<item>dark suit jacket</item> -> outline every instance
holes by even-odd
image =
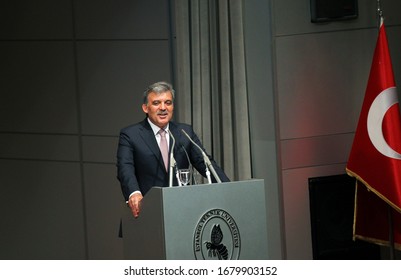
[[[132,192],[139,190],[144,196],[153,186],[166,187],[169,185],[169,175],[165,168],[160,150],[151,127],[146,117],[142,122],[132,125],[121,130],[117,154],[117,177],[120,182],[123,194],[127,201]],[[184,129],[194,142],[198,144],[204,150],[200,141],[190,125],[181,123],[169,122],[169,129],[176,141],[173,153],[178,168],[188,168],[190,164],[201,174],[206,178],[206,168],[202,154],[196,146],[180,131]],[[222,182],[230,181],[223,171],[209,155],[208,156]],[[175,176],[174,177],[173,185],[178,186]],[[215,179],[211,173],[212,180],[216,183]],[[170,150],[172,145],[172,139],[170,139]]]

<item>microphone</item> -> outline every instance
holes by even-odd
[[[172,133],[171,133],[169,129],[168,132],[172,140],[172,145],[170,150],[170,154],[169,175],[169,187],[172,187],[173,175],[173,170],[176,165],[176,161],[173,155],[174,147],[175,143],[175,139]],[[178,171],[177,169],[176,175],[179,186],[181,186],[181,181],[180,183]]]
[[[193,176],[193,167],[187,152],[185,148],[182,144],[183,143],[179,143],[186,156],[189,166],[191,176],[190,180],[191,182],[193,178],[195,184],[197,184],[197,182],[195,178],[195,176]]]
[[[204,151],[199,145],[194,142],[184,129],[181,129],[181,130],[184,134],[199,150],[202,154],[206,167],[206,174],[209,184],[213,183],[211,181],[209,169],[209,167],[218,183],[221,183],[221,179],[220,178],[217,174],[212,164],[211,163],[209,158]]]

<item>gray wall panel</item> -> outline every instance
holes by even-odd
[[[114,1],[104,0],[87,0],[85,1],[75,1],[75,10],[77,33],[77,38],[82,39],[167,39],[169,35],[168,1],[154,0],[118,0]]]
[[[0,158],[36,159],[44,160],[67,161],[79,161],[79,140],[77,135],[55,135],[33,134],[10,134],[4,133],[0,135]]]
[[[2,213],[0,247],[0,259],[85,259],[85,234],[82,193],[80,182],[80,169],[78,163],[69,163],[13,160],[0,160],[0,212]]]
[[[276,142],[277,134],[275,113],[276,115],[274,84],[273,63],[272,56],[273,40],[271,30],[271,8],[268,1],[252,0],[246,0],[244,3],[244,19],[245,57],[247,64],[247,88],[248,92],[251,146],[252,170],[252,177],[265,179],[268,234],[269,237],[268,242],[269,256],[274,259],[283,259],[285,256],[283,248],[284,240],[282,232],[283,226],[281,197],[280,193],[281,185],[277,176],[280,168],[277,159],[277,147]]]
[[[118,135],[119,129],[132,123],[142,120],[145,116],[141,108],[143,92],[148,85],[159,80],[170,80],[171,76],[170,71],[169,45],[168,41],[111,41],[99,42],[79,42],[78,47],[80,89],[83,133],[93,135]]]
[[[77,133],[77,106],[75,88],[75,80],[73,46],[71,42],[58,42],[32,41],[26,42],[18,41],[0,42],[0,74],[1,78],[0,89],[2,97],[0,104],[0,119],[8,121],[0,121],[0,131],[15,132],[71,133]]]
[[[401,100],[401,92],[399,89],[401,86],[401,52],[399,51],[401,48],[401,26],[387,26],[386,24],[386,30],[391,58],[397,87],[398,87],[399,100]],[[401,6],[399,10],[401,11]],[[401,0],[400,3],[401,5]]]
[[[71,39],[73,35],[73,29],[71,11],[71,0],[39,0],[35,1],[27,0],[20,0],[18,1],[2,1],[0,12],[0,39],[6,39],[10,40],[21,39]]]
[[[317,166],[336,163],[343,163],[347,161],[354,136],[354,133],[349,133],[347,134],[339,134],[306,138],[287,140],[281,141],[282,168],[287,169],[299,168],[311,166]]]
[[[87,223],[88,229],[88,250],[90,259],[123,259],[123,254],[122,239],[118,237],[121,214],[121,205],[125,204],[118,181],[116,179],[116,170],[115,165],[109,164],[85,164],[84,167],[86,210]]]
[[[116,163],[116,155],[118,143],[118,137],[106,137],[88,136],[84,136],[82,140],[83,154],[83,160],[86,162],[110,163]]]
[[[366,30],[303,35],[299,36],[284,37],[277,39],[277,82],[281,139],[289,139],[339,133],[346,133],[354,131],[359,115],[360,110],[362,102],[366,87],[376,39],[376,30]]]

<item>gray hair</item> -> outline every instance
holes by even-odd
[[[143,95],[143,104],[147,104],[148,102],[148,95],[153,92],[159,94],[170,91],[172,95],[173,100],[174,102],[175,95],[175,91],[172,86],[172,85],[164,81],[159,81],[161,82],[157,82],[149,86],[148,87],[144,92]]]

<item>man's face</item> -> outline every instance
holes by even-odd
[[[159,127],[164,128],[168,123],[171,119],[173,115],[173,111],[174,107],[172,93],[169,91],[162,93],[157,93],[151,92],[148,96],[148,103],[142,105],[143,111],[148,114],[150,121]]]

